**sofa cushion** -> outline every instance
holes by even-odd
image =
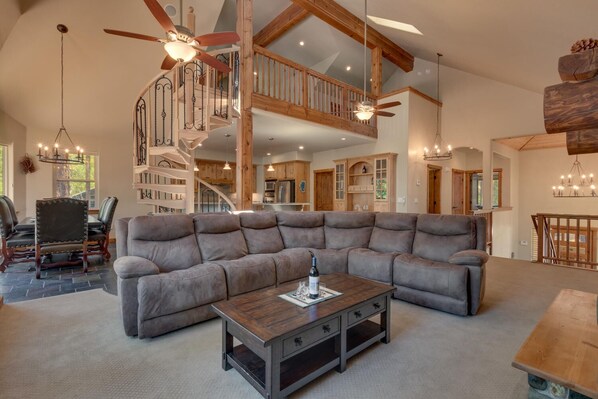
[[[250,254],[271,253],[276,253],[284,249],[284,244],[277,226],[276,214],[273,212],[259,212],[255,213],[240,213],[240,220],[241,228]]]
[[[236,260],[220,260],[216,262],[224,269],[228,291],[228,296],[231,297],[252,291],[276,285],[276,277],[275,264],[272,256],[264,254],[256,254],[254,255],[248,255]]]
[[[208,263],[191,267],[187,269],[156,275],[141,277],[138,284],[139,320],[146,320],[183,311],[207,304],[226,299],[226,284],[224,272],[220,266],[212,263]]]
[[[468,293],[468,269],[465,267],[442,262],[438,262],[426,259],[423,259],[411,254],[400,254],[395,259],[393,265],[393,284],[449,297],[463,301],[467,301]]]
[[[347,273],[347,268],[348,254],[351,248],[346,248],[344,249],[311,249],[316,257],[317,261],[317,267],[320,274],[343,273]]]
[[[278,225],[284,244],[285,248],[325,248],[324,223],[324,214],[321,212],[276,212]]]
[[[311,266],[311,255],[307,249],[301,248],[288,248],[290,249],[285,249],[278,253],[271,255],[274,260],[276,269],[277,284],[281,284],[286,282],[308,277]]]
[[[247,244],[241,231],[240,221],[238,215],[228,214],[224,215],[198,214],[193,217],[197,242],[204,261],[227,260],[238,259],[248,254]]]
[[[128,255],[142,257],[150,260],[157,265],[161,273],[185,269],[203,262],[194,236],[193,219],[187,215],[168,215],[158,216],[138,216],[129,220],[127,250]]]
[[[335,249],[340,249],[352,247],[367,247],[370,240],[371,233],[374,225],[375,213],[371,212],[327,212],[324,214],[325,228],[325,236],[326,248]]]
[[[463,250],[472,249],[476,249],[476,225],[473,217],[461,215],[439,215],[423,214],[418,216],[417,224],[412,253],[417,256],[434,261],[447,262],[451,255]]]
[[[403,253],[411,253],[414,239],[417,219],[417,214],[385,212],[376,214],[375,225],[372,232],[369,244],[369,249],[379,252],[392,253],[392,252]]]
[[[348,255],[348,273],[354,275],[390,284],[392,284],[392,273],[393,263],[396,253],[384,253],[376,252],[366,248],[357,248],[350,251]]]

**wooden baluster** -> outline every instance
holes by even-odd
[[[557,231],[556,250],[556,257],[560,263],[560,251],[561,243],[560,245],[561,234],[560,217],[557,217],[557,226],[556,231]]]
[[[545,222],[543,214],[538,214],[538,229],[537,233],[538,235],[538,239],[537,246],[538,244],[537,253],[537,262],[540,263],[544,263],[544,230],[545,226],[544,222]]]
[[[576,235],[575,239],[576,247],[576,266],[580,267],[579,266],[580,256],[580,219],[576,217]]]
[[[586,267],[591,269],[592,268],[593,256],[592,257],[593,251],[593,238],[591,234],[591,220],[589,217],[586,222],[587,222],[586,237],[586,260],[587,262]]]
[[[566,251],[567,251],[566,255],[567,265],[570,265],[570,261],[569,263],[570,257],[570,219],[568,216],[566,219],[566,228],[567,226],[566,233]]]
[[[301,75],[302,77],[302,100],[303,104],[302,105],[307,108],[309,108],[310,104],[309,105],[308,90],[308,78],[307,71],[303,70]]]

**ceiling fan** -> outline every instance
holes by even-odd
[[[365,0],[364,36],[364,55],[363,59],[364,65],[363,96],[361,101],[357,103],[356,110],[353,111],[359,120],[369,120],[374,115],[386,117],[391,117],[396,114],[381,110],[401,105],[400,101],[395,101],[379,105],[375,105],[370,101],[366,99],[366,68],[367,46],[367,0]]]
[[[194,34],[188,28],[179,25],[175,26],[168,15],[158,2],[157,0],[144,0],[147,7],[166,32],[166,38],[162,39],[147,35],[128,32],[110,29],[104,29],[105,33],[121,36],[138,39],[163,43],[165,49],[168,54],[162,63],[161,68],[164,70],[170,70],[179,62],[187,62],[194,58],[204,62],[209,65],[218,70],[225,73],[231,70],[229,67],[204,51],[200,47],[212,46],[230,44],[238,42],[240,38],[236,32],[219,32],[211,33],[194,37]]]

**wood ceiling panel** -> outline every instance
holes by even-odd
[[[502,139],[496,139],[495,141],[502,144],[519,151],[535,150],[542,149],[566,147],[566,133],[558,133],[556,134],[542,134],[525,136],[513,137]]]

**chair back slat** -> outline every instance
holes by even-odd
[[[81,243],[87,240],[88,234],[88,201],[69,198],[54,198],[56,199],[40,200],[36,201],[36,213],[35,234],[36,244],[40,245],[58,243]]]

